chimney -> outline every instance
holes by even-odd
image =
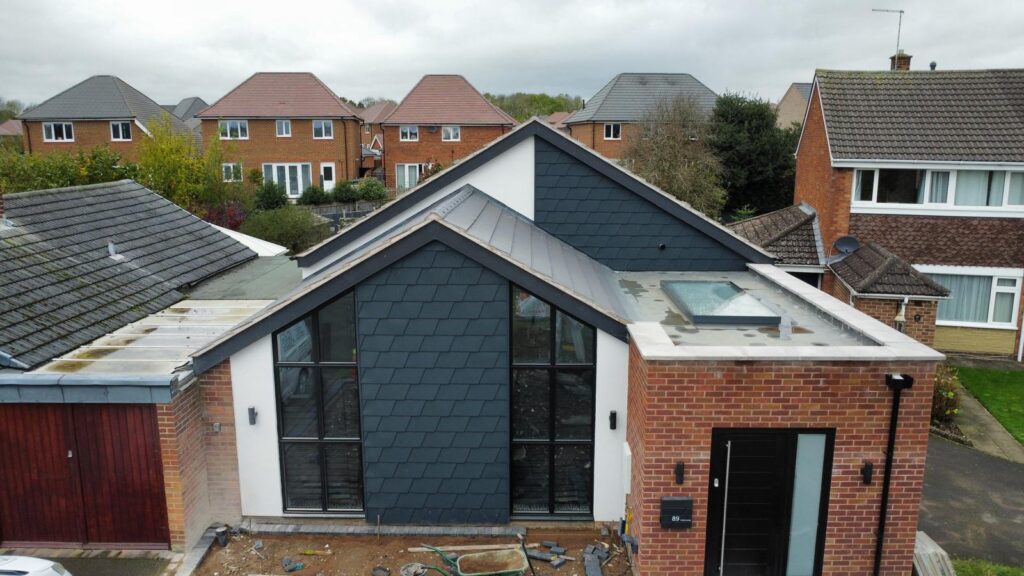
[[[890,57],[890,71],[907,71],[910,69],[911,55],[907,54],[900,48],[896,53]]]

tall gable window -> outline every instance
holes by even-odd
[[[621,124],[617,123],[605,123],[604,126],[604,140],[621,140]]]
[[[247,120],[219,120],[220,140],[246,140],[249,138],[248,129],[248,124]]]
[[[349,292],[274,334],[274,349],[280,457],[285,510],[301,512],[360,512],[363,508],[363,494],[359,390],[357,376],[354,293]]]
[[[591,515],[592,509],[596,337],[594,329],[519,287],[512,286],[512,423],[512,513],[519,515]]]
[[[73,125],[69,122],[52,122],[43,124],[43,133],[45,142],[74,142],[74,136]]]
[[[333,139],[333,124],[332,120],[313,120],[313,139]]]
[[[276,137],[291,137],[292,133],[291,126],[291,121],[288,119],[277,119],[276,122]]]
[[[418,126],[406,125],[408,126],[400,126],[399,129],[400,141],[405,142],[415,142],[419,140],[419,133]]]
[[[111,131],[111,141],[132,141],[131,121],[115,121],[110,123]]]

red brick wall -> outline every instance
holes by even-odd
[[[170,404],[156,405],[172,548],[178,550],[191,546],[213,521],[236,523],[241,516],[234,419],[229,362],[224,362],[209,371],[176,395]],[[213,430],[215,421],[221,425],[220,433]]]
[[[608,158],[619,159],[624,156],[629,140],[637,136],[638,129],[637,125],[632,123],[621,123],[622,127],[621,132],[623,137],[619,140],[604,140],[604,122],[599,123],[590,123],[574,124],[569,127],[570,136],[578,140],[586,146]]]
[[[906,320],[903,330],[905,334],[926,345],[931,347],[934,343],[938,301],[922,301],[910,300],[905,311]],[[898,314],[900,300],[877,299],[858,297],[852,302],[855,308],[891,327],[895,327],[893,319]],[[849,292],[830,270],[823,275],[822,290],[845,303],[850,303]],[[920,315],[920,320],[915,319]]]
[[[395,164],[440,163],[446,167],[478,150],[512,129],[511,127],[495,126],[460,126],[460,142],[441,142],[442,131],[440,125],[432,134],[426,125],[420,125],[419,130],[419,142],[400,142],[399,137],[399,126],[384,126],[384,165],[387,187],[395,187]]]
[[[45,155],[60,151],[76,154],[79,149],[88,150],[98,146],[106,146],[121,155],[123,159],[135,162],[138,158],[138,144],[141,138],[147,137],[138,126],[133,123],[132,128],[132,140],[128,142],[117,142],[111,141],[110,121],[72,121],[73,126],[74,142],[44,142],[43,133],[43,122],[23,121],[24,143],[24,148],[27,152]]]
[[[219,121],[215,119],[203,119],[202,124],[203,142],[219,141],[224,151],[225,161],[242,163],[245,175],[254,168],[262,173],[262,164],[271,162],[296,163],[311,163],[313,182],[319,184],[320,162],[334,162],[337,173],[336,180],[342,178],[355,179],[359,177],[361,128],[358,120],[333,118],[334,139],[312,139],[312,119],[291,119],[292,137],[276,137],[276,119],[248,119],[249,140],[219,140]]]
[[[632,344],[629,390],[630,399],[627,438],[633,451],[633,483],[628,501],[632,518],[632,529],[639,542],[636,570],[639,575],[701,575],[704,570],[711,434],[714,427],[776,428],[835,428],[835,444],[823,566],[825,575],[863,575],[871,572],[880,499],[892,392],[884,384],[884,374],[894,372],[908,373],[916,377],[916,385],[904,394],[898,430],[882,573],[903,576],[910,573],[926,453],[934,363],[682,362],[644,361]],[[658,511],[661,496],[692,496],[694,527],[686,530],[666,530],[659,528]],[[876,482],[863,485],[859,470],[865,460],[876,463]],[[674,483],[673,466],[680,461],[686,463],[687,477],[682,487]]]
[[[806,202],[817,210],[824,244],[827,253],[836,238],[849,234],[850,205],[853,173],[852,169],[832,169],[824,121],[819,102],[816,86],[812,93],[807,116],[796,158],[795,203]]]

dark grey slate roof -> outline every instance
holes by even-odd
[[[838,160],[974,161],[979,162],[1024,162],[1024,69],[941,71],[841,71],[819,70],[816,74],[833,159]]]
[[[736,233],[776,255],[782,265],[822,265],[824,260],[820,230],[817,223],[817,214],[813,207],[803,203],[727,225]]]
[[[617,75],[591,98],[586,102],[584,107],[565,120],[565,124],[612,121],[633,122],[639,121],[645,114],[660,102],[678,97],[693,97],[701,109],[710,115],[718,96],[706,86],[691,75],[683,73],[622,73]]]
[[[949,291],[926,275],[916,270],[908,263],[873,242],[866,242],[856,250],[829,264],[830,269],[849,286],[862,295],[919,296],[917,297],[940,298],[948,297]]]
[[[163,107],[119,78],[107,75],[98,75],[89,78],[79,83],[23,113],[20,118],[24,120],[89,120],[120,119],[135,118],[145,126],[167,112]],[[172,114],[168,114],[175,127],[181,130],[185,129],[179,118]]]
[[[102,184],[4,195],[7,224],[0,227],[0,349],[29,366],[39,365],[116,329],[170,306],[184,298],[179,290],[256,257],[251,250],[157,194],[131,180]],[[108,243],[113,242],[120,260],[108,256]]]
[[[184,121],[192,119],[201,111],[210,105],[199,97],[188,97],[181,100],[177,105],[173,107],[172,113],[178,118]]]

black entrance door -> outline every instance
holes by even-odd
[[[706,575],[713,576],[813,576],[820,572],[821,546],[826,506],[831,455],[831,431],[718,429],[713,432],[706,562]]]

